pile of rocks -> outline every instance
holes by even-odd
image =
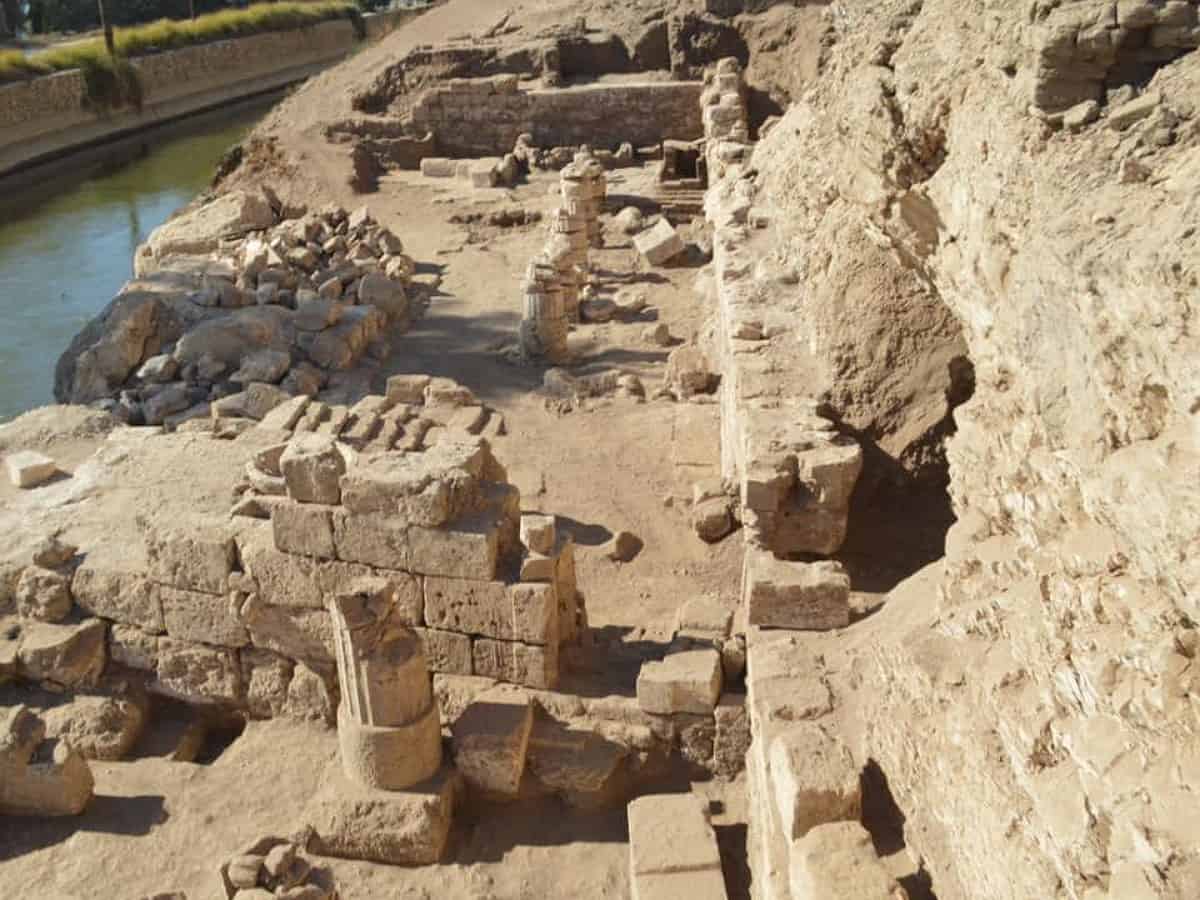
[[[241,853],[232,857],[219,868],[226,900],[266,900],[271,897],[286,900],[336,900],[337,893],[328,869],[313,866],[295,843],[284,838],[268,837],[257,841]]]
[[[408,290],[416,266],[395,234],[375,221],[366,207],[350,212],[334,205],[317,212],[286,210],[293,218],[278,219],[268,204],[262,212],[258,196],[236,191],[171,221],[154,232],[137,257],[138,279],[128,284],[109,308],[78,337],[59,364],[55,390],[61,401],[99,404],[127,423],[173,426],[209,412],[213,406],[254,387],[265,396],[315,395],[326,383],[330,372],[351,369],[369,355],[382,359],[389,351],[388,333],[408,329],[410,310]]]

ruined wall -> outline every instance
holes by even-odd
[[[976,375],[975,396],[953,413],[959,430],[950,447],[951,491],[959,521],[950,534],[944,568],[920,585],[896,591],[874,625],[875,642],[849,650],[838,687],[859,763],[878,762],[903,813],[909,847],[923,858],[940,900],[971,897],[1176,898],[1196,896],[1200,879],[1193,800],[1200,777],[1195,671],[1197,604],[1196,524],[1198,508],[1197,341],[1187,323],[1195,314],[1200,258],[1194,239],[1200,212],[1194,193],[1200,137],[1196,106],[1200,56],[1177,47],[1131,81],[1093,73],[1082,60],[1066,61],[1063,72],[1089,86],[1088,105],[1051,117],[1030,110],[1045,56],[1031,51],[1043,26],[1006,2],[848,4],[825,77],[761,144],[752,161],[786,228],[774,258],[810,296],[829,290],[838,249],[827,216],[856,215],[879,256],[922,281],[957,316]],[[1121,37],[1117,22],[1131,16],[1196,18],[1194,3],[1086,3],[1104,21],[1105,41]]]
[[[489,79],[457,79],[426,92],[410,114],[414,130],[432,130],[443,156],[489,156],[510,152],[521,133],[532,133],[536,146],[567,146],[590,143],[598,147],[614,148],[625,142],[646,146],[670,138],[693,139],[702,133],[699,104],[700,82],[599,83],[564,89],[521,89],[516,76],[500,76]]]

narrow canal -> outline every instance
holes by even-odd
[[[65,174],[27,189],[0,189],[0,423],[34,407],[53,402],[53,370],[59,356],[84,324],[105,306],[132,275],[133,252],[152,230],[209,184],[221,155],[244,136],[274,100],[251,103],[219,115],[211,114],[143,136],[119,151],[124,160]]]

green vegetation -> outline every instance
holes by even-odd
[[[311,26],[330,20],[344,18],[352,22],[360,39],[365,35],[360,9],[352,2],[328,0],[324,2],[293,2],[259,3],[242,10],[226,10],[183,21],[165,20],[116,31],[116,58],[107,53],[103,39],[97,38],[50,49],[27,57],[21,51],[0,51],[0,84],[73,69],[81,70],[85,83],[84,105],[97,110],[115,109],[124,106],[141,107],[142,89],[136,68],[129,61],[129,57],[271,31],[279,31]]]

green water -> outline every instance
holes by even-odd
[[[0,422],[34,407],[53,402],[53,371],[58,358],[85,323],[106,306],[132,274],[133,253],[138,245],[173,212],[210,184],[219,157],[248,131],[269,105],[258,103],[218,117],[211,116],[140,139],[131,152],[138,158],[122,163],[108,163],[101,172],[68,174],[34,188],[0,191]]]

